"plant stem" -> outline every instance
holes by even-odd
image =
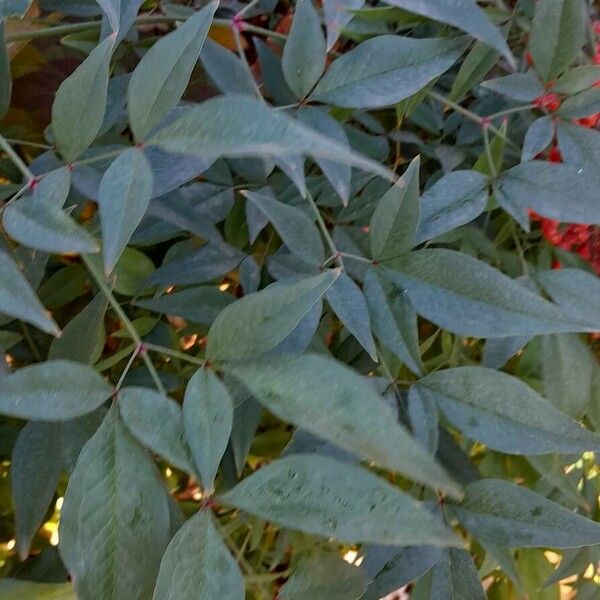
[[[183,360],[196,365],[201,366],[205,366],[206,360],[172,349],[158,345],[150,343],[145,343],[144,346],[149,350]]]
[[[502,139],[507,143],[518,149],[516,145],[499,130],[496,127],[489,123],[489,117],[483,117],[463,107],[459,104],[440,94],[432,90],[427,92],[428,96],[442,104],[449,106],[454,110],[482,127],[487,126],[487,128]]]
[[[495,180],[497,177],[497,171],[495,166],[489,138],[488,126],[482,127],[482,132],[484,141],[485,149],[486,156],[491,177]]]
[[[23,336],[30,348],[37,362],[41,362],[43,360],[40,352],[35,342],[32,337],[29,328],[24,322],[20,322],[21,329]]]
[[[530,110],[534,108],[533,105],[524,105],[520,106],[509,108],[492,114],[487,117],[487,119],[494,119],[499,117],[521,112],[525,110]]]
[[[166,394],[163,384],[148,354],[145,350],[144,345],[137,331],[124,311],[104,281],[102,276],[97,273],[92,262],[84,255],[80,255],[83,261],[92,277],[102,292],[106,297],[111,306],[128,331],[131,337],[140,349],[138,353],[142,358],[157,388],[162,394]]]
[[[130,370],[132,365],[134,361],[138,355],[141,347],[139,344],[136,344],[126,365],[122,372],[120,377],[115,387],[115,392],[118,392],[122,386],[126,376]]]
[[[264,35],[264,36],[276,38],[282,40],[287,40],[287,35],[283,34],[260,27],[246,22],[244,22],[243,31],[247,31],[253,33]]]
[[[17,145],[24,145],[36,148],[43,149],[51,149],[52,147],[51,145],[33,142],[31,142],[24,140],[12,138],[5,138],[7,142]]]
[[[14,150],[8,141],[0,134],[0,147],[7,155],[12,162],[28,181],[35,179],[34,175],[20,157]]]
[[[318,225],[325,240],[340,267],[344,268],[342,255],[338,250],[333,239],[330,234],[324,221],[320,211],[311,194],[307,191],[306,198],[310,205],[315,215]]]
[[[235,17],[239,19],[240,19],[249,11],[262,0],[251,0],[249,3],[244,6],[236,13]]]
[[[249,64],[242,45],[241,37],[239,29],[235,25],[232,20],[231,25],[231,29],[234,35],[235,40],[238,53],[240,59],[245,66],[249,74],[253,84],[255,90],[258,97],[262,100],[262,95],[259,87],[253,75]]]
[[[366,263],[370,265],[373,265],[373,261],[370,259],[357,255],[349,253],[343,252],[339,252],[340,256],[353,260],[360,262]]]

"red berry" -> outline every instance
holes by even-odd
[[[550,92],[537,97],[532,102],[533,106],[540,108],[545,108],[551,112],[557,110],[560,106],[561,103],[558,94],[554,92]]]
[[[560,151],[557,146],[553,146],[550,150],[548,154],[548,160],[549,162],[558,163],[562,162],[562,156]]]
[[[533,58],[530,52],[526,51],[524,57],[525,61],[528,66],[533,66]]]

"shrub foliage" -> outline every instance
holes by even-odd
[[[1,0],[0,110],[1,182],[0,315],[1,566],[0,598],[112,600],[376,600],[410,583],[416,599],[557,598],[561,579],[581,598],[599,597],[594,568],[600,558],[599,474],[594,455],[600,444],[600,379],[595,332],[600,331],[600,131],[600,58],[592,9],[584,0],[457,1],[267,0],[179,3],[126,0]]]

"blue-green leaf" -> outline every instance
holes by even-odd
[[[600,543],[600,524],[583,517],[546,498],[523,487],[498,479],[483,479],[467,486],[464,500],[457,506],[453,506],[452,510],[463,526],[483,541],[504,546],[517,547],[543,547],[566,548],[586,546]]]
[[[424,506],[383,479],[358,466],[344,463],[325,456],[296,454],[280,459],[262,468],[220,497],[221,501],[286,527],[347,542],[368,542],[393,545],[405,544],[460,545],[459,541],[449,529]]]
[[[183,406],[183,423],[186,436],[203,485],[206,491],[210,493],[213,489],[213,485],[219,464],[227,446],[232,428],[233,414],[233,401],[227,388],[215,374],[207,369],[202,368],[197,370],[190,380],[186,388]]]
[[[438,371],[427,376],[416,384],[421,395],[434,401],[450,422],[472,439],[482,442],[491,448],[509,454],[537,454],[579,452],[598,449],[600,442],[600,437],[586,429],[556,408],[531,388],[513,376],[490,369],[478,367],[460,367]]]
[[[290,88],[300,99],[310,92],[325,68],[326,46],[319,16],[311,0],[298,0],[295,5],[295,11],[290,32],[284,47],[282,59],[282,68],[285,79]]]
[[[244,580],[236,562],[230,554],[214,524],[210,510],[201,510],[182,526],[172,539],[162,559],[154,593],[153,600],[212,600],[219,598],[230,600],[245,600]]]
[[[466,42],[464,38],[449,39],[445,38],[419,39],[388,35],[383,35],[368,40],[333,62],[310,96],[312,100],[353,108],[377,108],[392,105],[415,94],[451,67],[466,49]]]
[[[132,147],[119,155],[111,164],[100,181],[98,193],[98,200],[103,240],[103,251],[104,269],[107,274],[113,270],[120,256],[132,235],[145,213],[149,203],[152,189],[152,172],[148,163],[142,152]]]
[[[3,390],[0,399],[0,413],[25,419],[48,421],[62,421],[92,412],[112,395],[112,388],[91,367],[64,360],[54,360],[24,367],[2,379]]]
[[[456,484],[398,421],[392,409],[381,398],[371,383],[357,373],[331,358],[314,354],[305,354],[294,356],[271,357],[265,360],[227,366],[225,368],[230,375],[241,381],[263,405],[280,418],[381,466],[402,473],[415,480],[455,495],[460,493]]]
[[[218,4],[213,0],[190,18],[173,32],[159,40],[145,55],[132,74],[128,89],[128,109],[131,128],[137,140],[143,140],[150,131],[177,105],[188,83],[192,71],[198,59]]]
[[[327,270],[321,274],[292,283],[277,283],[258,292],[244,297],[225,308],[214,321],[208,335],[206,355],[212,360],[222,360],[250,358],[272,350],[290,334],[306,314],[317,304],[328,289],[332,286],[339,275],[340,270]]]
[[[52,132],[61,155],[67,161],[71,162],[92,144],[102,125],[105,111],[110,61],[114,45],[114,38],[110,35],[102,43],[95,47],[86,59],[58,88],[52,108]]]

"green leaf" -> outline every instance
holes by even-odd
[[[0,413],[25,419],[47,421],[61,421],[83,415],[94,410],[110,397],[113,389],[91,367],[64,360],[52,360],[25,367],[3,378],[2,383],[3,390],[0,396]]]
[[[523,146],[521,158],[521,162],[527,162],[532,160],[550,145],[554,136],[554,124],[551,117],[546,116],[539,118],[532,122],[528,128],[523,142]]]
[[[572,119],[586,117],[600,112],[600,88],[592,87],[568,98],[563,102],[557,112],[560,117],[564,119]]]
[[[537,97],[544,94],[544,87],[536,75],[532,70],[525,73],[512,73],[506,76],[488,80],[482,83],[482,87],[490,90],[514,100],[521,102],[531,102]]]
[[[593,387],[594,377],[600,375],[600,368],[594,355],[578,334],[561,334],[542,337],[541,363],[545,397],[563,412],[577,419],[581,418],[593,401]]]
[[[552,299],[563,309],[584,322],[588,322],[593,330],[600,330],[600,280],[593,274],[577,269],[562,269],[541,272],[537,276],[538,280]]]
[[[488,337],[498,337],[588,330],[587,326],[576,317],[562,312],[559,308],[492,267],[465,254],[445,249],[423,249],[385,263],[385,274],[400,287],[407,290],[410,298],[420,314],[445,329],[464,336]]]
[[[71,217],[57,205],[35,194],[31,197],[21,198],[7,206],[2,219],[4,228],[10,237],[26,246],[51,253],[94,253],[99,251],[99,247],[94,238]]]
[[[12,452],[10,471],[11,488],[14,502],[16,537],[16,548],[22,560],[27,558],[32,540],[42,523],[55,492],[62,470],[62,459],[57,438],[58,431],[56,424],[29,422],[20,432]]]
[[[97,0],[108,20],[111,29],[116,34],[115,45],[119,43],[127,34],[133,25],[139,9],[144,0]]]
[[[371,331],[369,315],[367,304],[362,292],[356,284],[346,273],[342,272],[336,281],[327,291],[326,298],[331,307],[343,324],[367,352],[373,361],[377,362],[377,352]]]
[[[382,35],[366,41],[333,62],[317,85],[309,99],[350,108],[378,108],[392,105],[415,94],[433,80],[445,72],[455,63],[465,50],[466,43],[464,38],[449,39],[445,38],[419,39],[389,35]]]
[[[595,190],[597,185],[597,173],[596,166],[600,156],[600,133],[592,129],[564,122],[559,122],[556,126],[556,134],[560,151],[563,159],[563,163],[577,169],[578,175],[588,182],[589,186]]]
[[[426,0],[386,0],[386,4],[393,5],[433,20],[448,24],[463,30],[482,42],[497,50],[506,57],[513,67],[516,65],[510,50],[503,36],[486,15],[478,6],[474,0]]]
[[[331,50],[343,30],[350,22],[354,16],[353,11],[360,9],[365,4],[364,0],[323,0],[323,11],[327,34],[326,47],[327,51]]]
[[[104,317],[108,302],[106,296],[102,293],[98,293],[88,305],[80,312],[65,326],[62,336],[53,340],[48,353],[48,359],[62,359],[89,364],[94,364],[100,357],[104,348],[105,336]]]
[[[438,547],[430,546],[409,546],[401,548],[391,548],[374,546],[372,550],[367,546],[366,556],[362,567],[369,569],[371,554],[376,554],[379,549],[388,556],[374,574],[361,600],[379,600],[383,597],[401,588],[412,581],[418,578],[431,569],[434,564],[439,560],[442,551]]]
[[[213,286],[201,286],[186,289],[181,291],[162,295],[151,298],[135,300],[134,304],[153,311],[170,315],[176,315],[200,324],[210,325],[218,315],[224,309],[236,299],[231,294],[222,292]]]
[[[348,149],[350,148],[347,136],[343,127],[338,121],[322,110],[315,107],[307,107],[302,108],[298,113],[298,117],[302,123],[339,143]],[[345,207],[348,202],[350,194],[351,178],[351,167],[331,160],[316,158],[315,161],[329,182],[340,197]]]
[[[469,552],[461,549],[450,548],[443,551],[440,558],[433,567],[431,580],[430,599],[435,600],[485,600],[486,595],[482,587],[477,569]]]
[[[600,80],[600,65],[591,64],[578,66],[570,69],[558,79],[552,89],[557,93],[575,94],[588,88]]]
[[[6,252],[0,250],[0,280],[3,284],[0,288],[0,312],[15,318],[31,323],[43,331],[56,336],[60,334],[58,327],[35,294],[29,283],[15,263]]]
[[[213,523],[213,519],[209,510],[200,510],[180,528],[171,541],[162,560],[152,600],[213,600],[220,597],[229,600],[243,600],[245,596],[243,577],[236,562],[230,555]]]
[[[0,582],[0,600],[77,600],[74,588],[71,583],[38,583],[30,581],[3,578]]]
[[[225,370],[250,390],[257,400],[278,417],[338,446],[386,468],[399,472],[419,482],[455,495],[460,493],[459,488],[445,472],[398,421],[391,407],[386,404],[369,381],[344,365],[328,357],[314,354],[274,357],[267,360],[227,366]]]
[[[449,529],[424,506],[383,479],[358,466],[341,462],[318,454],[299,454],[282,458],[260,469],[219,498],[223,503],[230,504],[262,518],[289,528],[348,542],[370,542],[382,544],[429,544],[438,546],[461,545],[459,541]]]
[[[536,5],[534,18],[532,24],[529,42],[529,47],[533,60],[535,69],[545,81],[554,79],[569,67],[579,53],[586,39],[587,6],[582,0],[540,0]]]
[[[245,94],[252,96],[256,96],[256,84],[253,76],[248,67],[236,54],[209,38],[205,42],[200,55],[201,62],[205,70],[216,87],[223,92]]]
[[[170,522],[167,496],[155,468],[143,450],[131,437],[119,419],[117,409],[113,408],[108,413],[99,429],[83,449],[70,479],[62,507],[59,532],[61,556],[74,581],[78,600],[89,600],[101,598],[127,598],[133,600],[144,600],[151,596],[161,557],[168,543]]]
[[[218,4],[214,0],[197,12],[174,31],[153,45],[144,56],[132,74],[127,91],[127,101],[130,124],[136,140],[141,141],[176,106],[184,92],[201,51]]]
[[[40,180],[33,192],[33,197],[38,201],[47,203],[62,208],[67,200],[71,185],[71,174],[68,167],[63,167],[51,171]]]
[[[244,191],[243,195],[259,209],[272,224],[283,241],[292,253],[305,262],[319,266],[323,263],[325,250],[321,236],[313,221],[300,209],[274,199],[265,193]]]
[[[420,218],[419,173],[419,157],[416,157],[410,164],[403,175],[378,202],[371,218],[369,230],[369,235],[372,255],[375,260],[388,260],[401,255],[411,249]]]
[[[103,176],[98,189],[98,200],[103,240],[103,255],[105,272],[109,274],[114,268],[120,256],[147,209],[152,191],[153,180],[151,168],[142,152],[132,147],[119,155],[111,164]]]
[[[561,221],[579,223],[600,224],[600,197],[597,193],[596,180],[590,177],[586,168],[535,160],[514,167],[502,174],[498,182],[497,192],[506,198],[508,202],[523,211],[531,209],[543,216]],[[577,198],[577,202],[565,202],[565,198]]]
[[[259,156],[292,156],[305,155],[332,160],[378,174],[387,179],[393,178],[389,170],[378,163],[352,151],[345,146],[302,125],[281,111],[275,111],[259,100],[237,95],[225,95],[182,110],[180,116],[160,129],[147,141],[147,145],[155,145],[169,152],[198,156],[208,159],[214,159],[224,156],[230,157]]]
[[[416,245],[452,230],[473,220],[481,214],[485,209],[487,201],[487,177],[479,172],[471,170],[458,170],[444,175],[422,194],[420,209],[421,213],[419,225],[413,243]]]
[[[325,271],[321,274],[291,283],[277,283],[258,292],[244,297],[228,306],[217,316],[208,334],[206,356],[215,361],[250,358],[272,350],[292,332],[301,320],[320,300],[341,273],[338,269]]]
[[[357,600],[361,598],[366,586],[365,577],[360,568],[345,561],[339,554],[329,551],[322,551],[311,555],[301,560],[281,589],[279,595],[280,600],[305,600],[309,598],[313,600]]]
[[[311,0],[299,0],[295,5],[295,11],[290,31],[283,50],[282,63],[283,72],[286,82],[299,99],[304,98],[311,90],[324,70],[326,55],[326,43],[322,32],[320,18]]]
[[[12,87],[12,77],[10,67],[10,59],[8,55],[7,46],[5,39],[4,23],[0,21],[0,119],[3,119],[10,107]]]
[[[219,464],[227,446],[232,428],[233,414],[233,401],[227,388],[215,374],[205,368],[199,368],[191,378],[186,388],[183,406],[183,423],[185,434],[189,444],[194,461],[198,469],[203,487],[208,491],[213,489],[213,485]]]
[[[419,343],[417,327],[417,315],[410,299],[404,290],[392,284],[380,268],[370,268],[365,276],[363,290],[369,311],[373,333],[384,346],[398,357],[414,374],[421,375],[423,370],[419,348]]]
[[[96,137],[102,125],[105,111],[110,61],[114,45],[114,38],[109,36],[102,43],[95,47],[85,60],[59,87],[52,106],[52,131],[57,147],[65,161],[71,162],[90,146]]]
[[[451,100],[459,100],[466,94],[480,83],[488,73],[498,62],[500,55],[498,51],[481,42],[477,42],[469,51],[462,62],[459,70],[453,82],[449,96]]]
[[[594,450],[599,446],[600,438],[558,410],[549,402],[520,380],[504,373],[480,367],[460,367],[438,371],[427,376],[416,384],[421,395],[433,399],[450,422],[472,439],[482,442],[491,448],[509,454],[577,453],[587,450]]]
[[[460,505],[452,507],[452,511],[460,521],[463,526],[479,539],[503,546],[518,547],[543,547],[568,548],[592,545],[600,543],[600,524],[579,515],[523,487],[497,479],[483,479],[467,486],[465,498]]]
[[[185,440],[182,415],[180,406],[173,400],[166,396],[151,389],[142,387],[126,387],[119,391],[118,404],[120,416],[131,433],[141,444],[164,458],[178,468],[189,473],[193,473],[190,457],[190,452]]]

